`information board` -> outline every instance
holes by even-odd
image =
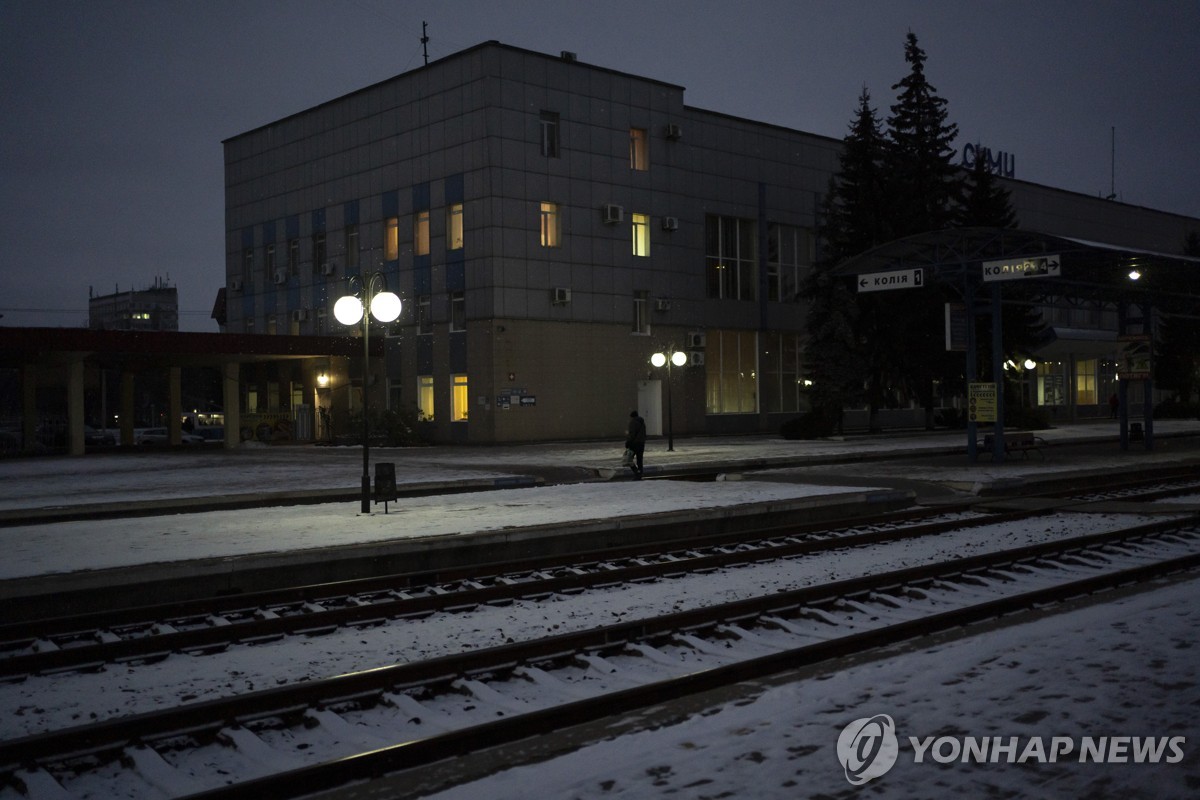
[[[995,422],[997,418],[997,384],[993,382],[973,382],[969,384],[968,401],[968,420],[972,422]]]

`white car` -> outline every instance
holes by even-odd
[[[163,427],[140,429],[135,432],[135,445],[164,445],[169,444],[169,436],[168,429]],[[206,439],[186,432],[181,432],[181,444],[203,444]]]

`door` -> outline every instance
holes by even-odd
[[[663,432],[662,382],[658,380],[638,380],[638,392],[637,409],[646,422],[647,434],[651,436],[661,436]]]

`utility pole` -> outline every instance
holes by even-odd
[[[427,32],[427,22],[423,20],[422,27],[422,34],[421,42],[423,46],[424,64],[428,66],[428,53],[427,46],[429,39]]]

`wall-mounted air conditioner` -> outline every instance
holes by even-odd
[[[297,322],[305,322],[308,318],[308,310],[304,309],[298,309],[291,312],[292,321]]]
[[[553,303],[557,305],[564,305],[569,303],[571,299],[571,289],[564,287],[555,287],[553,290],[552,297]]]
[[[321,275],[328,276],[334,275],[336,271],[336,264],[332,262],[327,262],[320,265]]]
[[[664,312],[671,310],[671,301],[666,298],[657,298],[655,301],[655,311]]]
[[[275,284],[282,284],[286,283],[288,276],[287,270],[282,268],[275,270],[273,278]]]
[[[232,291],[242,291],[243,281],[239,278],[234,278],[229,280],[229,289]]]
[[[678,140],[682,138],[682,127],[678,124],[670,123],[665,126],[665,135],[667,139],[674,140]]]
[[[705,354],[701,352],[689,352],[689,366],[704,366],[705,362]]]
[[[603,208],[603,219],[605,224],[614,224],[623,222],[624,216],[624,210],[622,206],[614,204],[606,204]]]
[[[702,332],[689,332],[687,335],[687,347],[690,349],[695,349],[704,348],[706,345],[706,335]]]
[[[667,216],[662,219],[662,229],[665,231],[677,231],[679,224],[678,218],[672,216]]]

